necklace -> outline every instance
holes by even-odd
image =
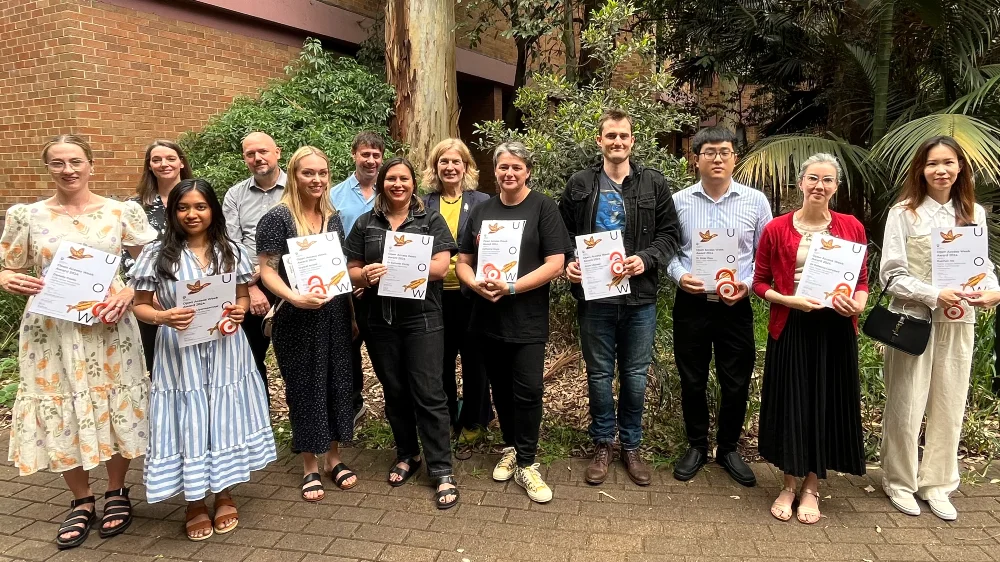
[[[206,269],[211,265],[212,261],[206,254],[205,259],[203,264],[203,256],[196,252],[190,246],[186,249],[195,257],[196,263],[199,268],[203,273],[207,273]]]
[[[79,217],[83,215],[90,203],[91,199],[91,195],[88,195],[87,201],[83,207],[83,211],[78,212],[78,214],[74,216],[68,210],[60,201],[59,206],[65,214],[71,218],[73,225],[80,225]]]
[[[440,197],[441,201],[442,201],[447,204],[454,204],[459,203],[462,199],[462,195],[460,194],[455,198],[450,200],[445,197],[443,195]]]

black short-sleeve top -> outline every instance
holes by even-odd
[[[548,256],[571,253],[573,249],[567,230],[554,200],[540,193],[532,191],[523,201],[516,205],[505,205],[499,197],[494,197],[474,208],[467,223],[460,253],[477,256],[474,265],[478,262],[479,233],[484,221],[509,220],[525,220],[519,257],[518,279],[540,267]],[[514,343],[543,343],[548,340],[549,326],[549,283],[530,291],[501,297],[496,303],[491,303],[477,294],[473,297],[472,330],[502,341]]]
[[[367,320],[370,325],[385,325],[422,332],[428,332],[444,329],[441,308],[443,280],[429,281],[425,300],[418,300],[379,296],[377,286],[366,289],[362,297],[367,305]],[[360,216],[348,236],[344,248],[346,257],[350,260],[359,260],[366,264],[381,262],[383,258],[385,233],[392,229],[389,220],[379,211],[374,209]],[[410,210],[409,215],[395,231],[433,236],[432,255],[445,251],[455,254],[457,245],[444,218],[436,210],[420,209],[413,205]]]

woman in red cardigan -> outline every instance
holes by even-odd
[[[829,210],[829,201],[837,190],[841,167],[834,156],[822,153],[810,157],[802,164],[798,185],[804,194],[802,208],[773,220],[764,228],[757,251],[753,291],[770,303],[769,337],[766,351],[759,426],[759,454],[784,472],[783,488],[771,509],[772,515],[783,522],[791,518],[796,497],[796,477],[804,478],[799,496],[798,521],[812,525],[820,520],[818,482],[830,470],[860,475],[865,473],[858,370],[857,317],[864,309],[868,294],[866,266],[862,265],[853,298],[837,293],[828,308],[819,300],[795,294],[813,236],[831,236],[867,245],[864,228],[856,218]]]

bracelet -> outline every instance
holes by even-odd
[[[153,322],[154,325],[160,326],[161,324],[158,317],[159,313],[159,311],[154,311],[154,315]]]

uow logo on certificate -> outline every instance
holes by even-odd
[[[576,236],[577,255],[582,273],[582,285],[586,300],[596,300],[630,293],[630,287],[624,264],[625,252],[620,229]]]
[[[97,322],[97,317],[106,305],[105,300],[109,294],[111,284],[118,270],[120,257],[89,247],[64,241],[60,244],[49,266],[43,274],[44,286],[40,293],[31,298],[29,312],[86,325],[91,325]]]
[[[287,242],[291,258],[293,273],[296,287],[300,293],[309,292],[322,296],[332,297],[351,292],[353,288],[347,270],[347,261],[342,249],[338,234],[333,232],[319,234],[289,239]]]
[[[479,234],[479,241],[476,281],[491,280],[495,281],[501,279],[507,283],[514,283],[518,278],[518,269],[520,248],[523,231],[526,221],[522,220],[485,220],[482,224]]]
[[[388,269],[378,283],[378,295],[383,296],[421,300],[425,299],[434,239],[433,236],[391,231],[386,231],[382,264]]]

